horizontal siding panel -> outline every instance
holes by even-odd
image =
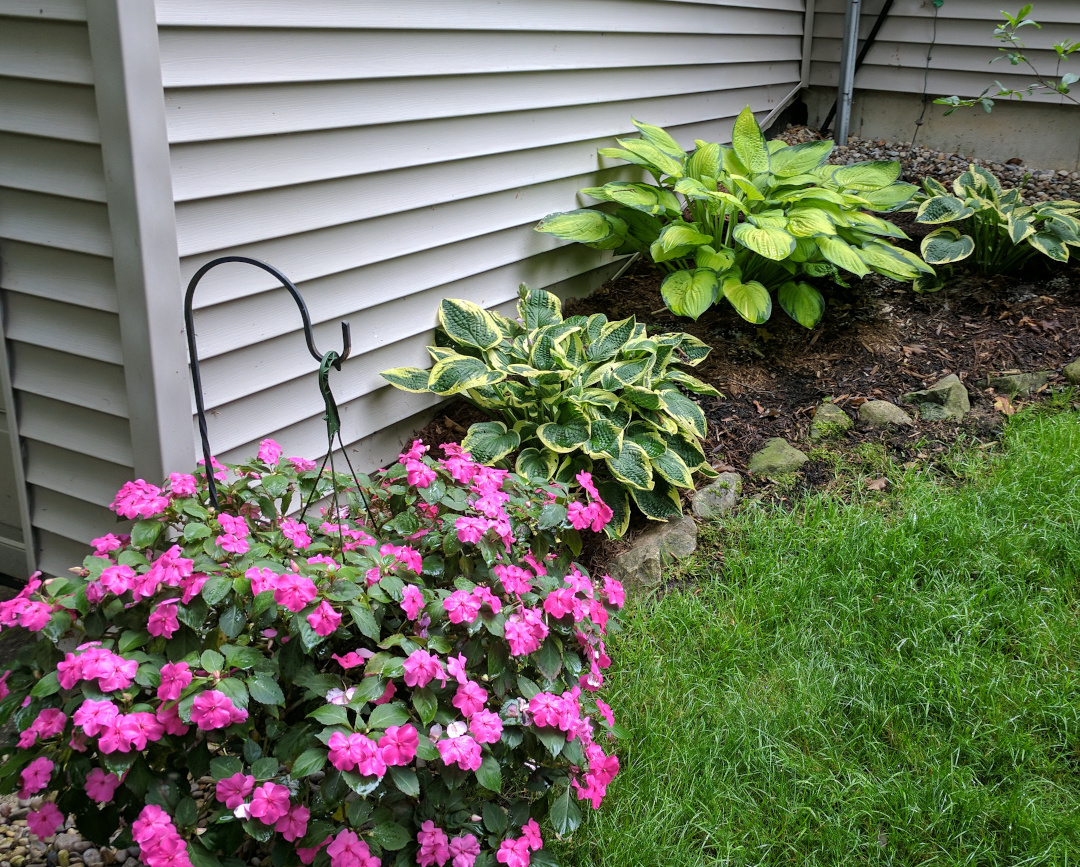
[[[419,334],[427,335],[435,328],[438,306],[444,297],[465,298],[488,308],[515,298],[519,282],[523,279],[533,288],[544,288],[594,270],[600,254],[575,244],[521,262],[517,261],[454,281],[421,288],[411,278],[413,273],[406,262],[398,262],[397,281],[413,288],[399,298],[339,316],[351,324],[356,355],[345,362],[351,371],[361,370],[367,354]],[[217,408],[254,391],[315,372],[319,364],[306,352],[301,333],[294,331],[282,332],[281,324],[270,326],[277,334],[260,333],[259,329],[249,329],[243,340],[228,332],[227,323],[265,320],[288,324],[298,323],[298,316],[285,307],[292,302],[276,296],[272,298],[247,300],[201,314],[197,322],[205,401],[208,408]],[[340,347],[340,328],[337,318],[316,327],[316,341],[321,351]],[[265,316],[246,320],[241,316],[261,301],[269,308]],[[201,323],[205,315],[217,325],[210,341]],[[369,378],[367,388],[382,387],[383,379]],[[209,344],[220,350],[216,358],[202,348]],[[306,297],[313,295],[300,285]],[[476,262],[473,267],[480,268],[486,263]]]
[[[592,34],[571,33],[459,32],[449,38],[445,33],[416,31],[321,31],[229,30],[195,29],[160,31],[162,70],[165,88],[217,85],[454,75],[497,72],[635,67],[644,57],[657,66],[682,66],[713,62],[718,57],[756,62],[790,59],[801,50],[801,37],[748,34],[730,35],[611,34],[600,38]]]
[[[50,571],[56,567],[61,571],[79,565],[90,552],[88,546],[91,540],[110,532],[121,533],[130,525],[117,526],[116,516],[106,508],[63,495],[49,489],[29,486],[31,497],[31,519],[34,526],[76,544],[63,546],[62,557],[69,558],[64,566],[60,561],[61,550],[57,550],[48,562]]]
[[[42,530],[37,530],[38,552],[37,568],[46,575],[59,576],[66,574],[70,568],[81,565],[85,557],[92,552],[87,541],[78,541]],[[90,538],[96,538],[106,532],[121,532],[114,524],[108,529],[98,533]],[[86,526],[85,520],[80,520],[79,525]]]
[[[94,91],[92,87],[0,77],[0,129],[30,135],[93,143],[100,141]]]
[[[67,304],[39,297],[8,292],[5,296],[5,312],[6,334],[8,340],[59,349],[66,353],[118,365],[123,364],[119,320],[117,314],[86,309],[75,310]]]
[[[0,186],[98,202],[106,202],[104,172],[100,148],[96,145],[12,134],[0,131]]]
[[[600,107],[609,103],[675,97],[690,92],[709,92],[725,88],[749,87],[772,80],[776,73],[771,62],[734,63],[719,53],[708,64],[674,67],[645,66],[634,68],[437,77],[426,79],[405,79],[167,90],[165,97],[169,138],[172,143],[297,133],[301,131],[352,128],[440,118],[472,117],[524,110],[533,111],[562,106]],[[792,45],[791,53],[781,60],[791,63],[801,58],[801,48]]]
[[[1004,20],[998,11],[1001,5],[989,4],[984,0],[949,0],[938,9],[939,20],[962,19],[969,21],[973,29],[991,33],[997,22]],[[1073,0],[1037,0],[1032,17],[1045,27],[1051,27],[1058,24],[1080,24],[1080,6]],[[933,17],[934,9],[923,0],[895,0],[890,12],[890,17]],[[816,15],[843,15],[846,8],[847,0],[816,0]],[[863,18],[876,18],[885,0],[863,2]],[[1035,28],[1025,28],[1023,32],[1026,36]],[[820,26],[815,18],[815,33]]]
[[[11,341],[9,345],[13,388],[25,392],[29,392],[123,418],[129,417],[124,371],[121,366],[71,354],[48,347]]]
[[[232,0],[226,5],[217,0],[156,0],[158,26],[309,29],[466,30],[550,31],[566,29],[571,21],[573,31],[673,33],[734,33],[757,32],[774,27],[778,35],[801,34],[801,15],[774,9],[748,8],[738,0],[730,0],[714,5],[697,4],[680,6],[648,0],[588,0],[547,0],[543,3],[504,3],[499,0],[473,0],[451,4],[441,0],[411,0],[406,4],[391,4],[381,0],[353,0],[346,4],[329,0],[309,0],[301,6],[291,0]]]
[[[937,20],[935,54],[938,48],[946,46],[971,46],[990,51],[982,56],[987,64],[997,54],[996,49],[1002,44],[993,38],[995,23],[984,18],[977,20],[941,16]],[[893,11],[885,20],[874,43],[904,42],[922,44],[924,59],[926,47],[934,33],[934,16],[927,12],[911,16],[902,16]],[[844,14],[819,13],[815,17],[815,38],[843,40]],[[1062,39],[1064,34],[1055,36],[1053,28],[1040,29],[1026,28],[1022,32],[1022,38],[1030,51],[1049,51],[1053,56],[1052,45]],[[877,16],[864,14],[860,20],[860,40],[866,40]]]
[[[104,312],[117,312],[115,277],[112,259],[7,240],[1,240],[0,245],[0,287],[25,294],[48,298]]]
[[[126,467],[133,466],[129,423],[124,419],[32,394],[20,393],[16,396],[19,404],[20,433],[23,437],[63,448]]]
[[[4,7],[0,7],[0,74],[10,76],[48,81],[82,84],[92,84],[93,78],[88,31],[85,24],[65,21],[21,18],[8,18],[3,15]]]
[[[5,0],[3,8],[3,15],[39,19],[75,21],[87,21],[86,0]]]
[[[107,209],[104,204],[77,200],[27,191],[0,187],[0,237],[28,243],[102,256],[112,256],[112,244]]]
[[[723,91],[484,115],[438,119],[172,146],[174,196],[177,202],[425,165],[440,165],[452,161],[572,143],[616,135],[637,134],[629,122],[631,116],[666,127],[728,113],[750,97],[747,88],[796,83],[800,74],[797,61],[732,67],[723,78]],[[566,174],[583,170],[569,165]]]
[[[132,478],[132,469],[96,459],[65,449],[32,440],[26,442],[25,462],[27,483],[95,505],[107,508],[122,485]]]

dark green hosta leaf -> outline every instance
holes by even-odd
[[[601,211],[586,209],[579,209],[574,211],[553,213],[544,218],[536,227],[536,231],[556,236],[565,240],[575,241],[599,249],[613,249],[621,245],[627,234],[627,226],[622,220]]]
[[[636,324],[636,317],[632,316],[622,321],[604,323],[598,333],[590,342],[586,350],[587,358],[592,361],[607,361],[616,355],[633,335]]]
[[[518,313],[526,329],[533,330],[546,326],[559,324],[563,322],[560,299],[552,293],[541,290],[530,290],[522,283],[521,292],[521,298],[518,304]]]
[[[772,307],[772,301],[767,289],[760,283],[756,281],[743,282],[739,277],[731,276],[723,279],[722,290],[724,295],[743,319],[755,324],[761,324],[767,321],[771,315]]]
[[[976,212],[962,200],[953,196],[943,195],[927,199],[920,206],[917,212],[916,221],[922,223],[945,223],[960,220],[972,215]]]
[[[708,432],[704,414],[698,405],[693,401],[674,388],[668,388],[659,393],[663,403],[663,409],[678,425],[681,429],[700,438],[704,438]]]
[[[663,223],[658,217],[630,208],[620,208],[615,211],[615,216],[623,221],[627,230],[624,242],[636,252],[647,253],[651,246],[657,239],[663,227]]]
[[[463,449],[471,454],[477,462],[490,465],[508,455],[520,446],[520,437],[515,431],[508,431],[502,422],[480,422],[472,425],[462,443]]]
[[[489,349],[499,344],[501,337],[500,329],[492,314],[478,305],[468,301],[459,299],[443,299],[440,305],[439,316],[439,323],[450,338],[458,343],[481,349]]]
[[[541,450],[530,447],[520,453],[515,463],[515,472],[527,478],[547,480],[553,476],[558,466],[558,455],[547,449]]]
[[[825,302],[820,292],[808,283],[788,281],[780,286],[777,291],[777,299],[782,309],[794,320],[808,329],[814,328],[820,320],[824,312]]]
[[[1027,238],[1027,243],[1037,250],[1055,261],[1066,262],[1069,258],[1068,246],[1058,235],[1047,232],[1037,232]]]
[[[714,397],[721,397],[720,392],[712,386],[693,376],[677,369],[672,369],[664,376],[664,382],[670,382],[678,384],[687,390],[697,394]]]
[[[504,372],[490,369],[485,361],[470,356],[456,355],[439,360],[433,367],[429,375],[429,389],[434,393],[445,396],[453,395],[465,390],[489,386],[502,381],[507,376]]]
[[[623,386],[634,384],[649,370],[655,362],[655,358],[642,358],[629,361],[617,362],[607,366],[601,378],[601,386],[610,393],[617,390]],[[610,394],[612,406],[618,402],[614,394]]]
[[[637,506],[648,519],[665,521],[681,516],[681,506],[677,489],[660,478],[652,490],[645,490],[631,489],[630,494]]]
[[[931,265],[949,264],[966,258],[974,251],[975,245],[973,239],[954,228],[945,226],[933,231],[924,238],[921,244],[921,251],[926,262]]]
[[[583,446],[585,450],[592,458],[597,459],[604,457],[616,457],[621,449],[622,430],[606,419],[597,419],[590,424],[590,436]]]
[[[652,489],[654,482],[651,462],[641,445],[629,440],[624,440],[622,448],[618,457],[614,459],[606,459],[606,463],[613,476],[619,481],[635,489]]]
[[[692,270],[680,270],[668,275],[664,280],[661,289],[664,301],[670,310],[677,315],[690,317],[695,320],[703,313],[711,307],[718,294],[719,284],[717,273],[709,268],[699,268]]]
[[[691,488],[693,484],[691,471],[676,453],[670,450],[666,450],[653,460],[653,471],[670,483],[678,487]]]
[[[613,512],[612,519],[605,528],[606,534],[612,538],[621,538],[628,528],[630,516],[629,496],[625,487],[618,482],[611,480],[605,480],[598,483],[597,487],[603,502],[611,508]]]
[[[555,453],[568,453],[574,451],[589,439],[589,425],[585,423],[572,423],[566,424],[548,423],[540,426],[537,430],[536,435],[546,447]]]
[[[415,393],[429,393],[429,371],[415,367],[400,367],[383,371],[379,374],[394,386],[405,391]]]
[[[624,399],[635,405],[644,409],[653,410],[661,409],[662,401],[659,395],[654,391],[633,386],[629,386],[623,390],[623,395]]]

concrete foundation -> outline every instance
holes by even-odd
[[[930,104],[915,140],[923,147],[999,162],[1018,157],[1031,168],[1080,171],[1080,106],[1001,100],[988,114],[980,107],[959,110],[947,117],[943,116],[948,106]],[[922,95],[860,90],[856,90],[850,127],[851,134],[859,138],[909,143],[916,132],[916,122],[922,110]],[[803,92],[808,111],[808,125],[819,128],[836,97],[836,88],[812,87]]]

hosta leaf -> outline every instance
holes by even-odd
[[[640,358],[632,360],[615,363],[608,366],[601,378],[601,384],[604,389],[617,390],[623,386],[635,384],[655,364],[655,358]]]
[[[555,476],[555,481],[569,486],[575,483],[577,474],[584,470],[591,473],[593,469],[593,462],[588,456],[578,453],[572,453],[563,457]]]
[[[924,260],[931,265],[949,264],[967,258],[974,250],[975,245],[973,239],[952,227],[942,227],[927,235],[923,240],[920,247]]]
[[[900,176],[900,165],[898,161],[867,161],[840,167],[834,171],[832,177],[834,182],[842,189],[862,191],[872,191],[880,189],[894,183]]]
[[[684,334],[670,335],[678,338],[676,348],[686,357],[682,362],[694,367],[705,359],[711,351],[711,347],[692,335]],[[669,335],[661,335],[665,338]]]
[[[732,145],[736,155],[741,163],[753,172],[766,172],[770,170],[770,157],[764,136],[752,111],[748,105],[739,115],[735,122],[732,135]]]
[[[866,244],[857,251],[861,259],[873,270],[890,278],[903,282],[913,280],[917,273],[930,267],[923,264],[921,268],[916,268],[908,261],[894,254],[893,249],[883,244]]]
[[[677,369],[674,369],[667,372],[664,378],[665,382],[672,382],[680,385],[687,390],[695,393],[713,397],[721,397],[720,392],[712,386],[689,374]]]
[[[667,153],[646,139],[618,139],[618,144],[642,161],[646,167],[654,169],[657,173],[674,177],[681,177],[683,173],[683,162]],[[609,149],[600,149],[601,155],[611,155],[604,152]]]
[[[574,423],[566,424],[548,423],[538,426],[536,435],[548,449],[558,453],[567,453],[575,450],[589,439],[589,425],[582,423]]]
[[[716,299],[719,283],[717,273],[709,268],[698,268],[693,270],[680,270],[668,275],[664,280],[661,287],[662,296],[668,308],[677,315],[690,317],[695,320],[710,307]]]
[[[771,315],[772,307],[771,298],[767,289],[760,283],[756,281],[742,282],[739,278],[732,276],[724,279],[722,286],[723,294],[743,319],[756,324],[761,324],[767,321]]]
[[[771,155],[771,171],[780,177],[788,178],[808,172],[824,164],[834,147],[834,143],[829,140],[792,145],[779,150]]]
[[[708,462],[697,440],[679,433],[675,434],[665,434],[660,435],[667,448],[676,453],[690,469],[698,469]]]
[[[595,338],[591,341],[586,350],[586,355],[589,360],[596,361],[605,361],[615,356],[618,351],[622,348],[634,333],[636,322],[636,318],[632,316],[623,320],[604,324]]]
[[[678,144],[665,130],[660,127],[641,122],[631,118],[632,122],[642,135],[646,139],[663,152],[677,159],[681,159],[687,155]]]
[[[654,484],[651,462],[643,448],[632,441],[624,439],[620,453],[617,458],[607,458],[605,461],[614,478],[631,488],[647,490],[652,488]]]
[[[670,417],[674,419],[680,428],[703,439],[708,431],[704,414],[698,405],[675,388],[671,388],[658,392],[663,402],[663,408]]]
[[[612,480],[604,480],[597,484],[598,491],[603,502],[612,509],[613,516],[604,530],[610,538],[619,538],[624,535],[628,527],[630,518],[629,501],[627,490],[619,483]]]
[[[793,208],[788,215],[786,228],[789,233],[797,238],[811,237],[818,234],[825,234],[830,235],[835,234],[835,228],[832,219],[822,210],[815,208]]]
[[[597,210],[587,209],[581,209],[573,211],[553,213],[545,217],[534,229],[539,232],[553,235],[566,240],[575,241],[600,249],[613,249],[621,245],[627,232],[627,227],[620,219]]]
[[[776,261],[784,259],[795,249],[795,238],[785,230],[771,226],[755,226],[749,223],[739,223],[733,231],[733,237],[747,248],[764,257]]]
[[[622,397],[627,401],[639,407],[650,410],[656,410],[662,407],[662,401],[660,395],[654,391],[631,386],[625,388],[622,393]]]
[[[936,292],[943,288],[945,284],[944,280],[934,273],[930,274],[919,273],[914,280],[912,286],[914,292],[921,294],[928,294]]]
[[[589,429],[589,438],[582,447],[594,459],[605,457],[615,458],[620,454],[622,442],[622,430],[607,419],[598,419],[591,422]]]
[[[686,247],[695,247],[702,244],[710,244],[713,240],[712,236],[698,230],[694,225],[680,222],[670,224],[661,231],[656,243],[657,247],[666,252],[670,252]]]
[[[520,438],[516,432],[508,430],[502,422],[479,422],[472,425],[462,443],[462,448],[471,454],[474,460],[480,463],[490,465],[508,455],[520,446]]]
[[[681,213],[681,205],[671,192],[652,185],[628,182],[613,182],[605,185],[604,189],[611,200],[624,206],[647,214],[677,216]]]
[[[863,192],[862,198],[866,200],[872,210],[880,212],[891,212],[907,204],[918,191],[918,187],[912,184],[904,183],[894,183],[876,190]]]
[[[651,520],[667,521],[681,516],[681,505],[677,489],[662,479],[658,479],[652,490],[631,489],[629,492],[635,503],[644,515]]]
[[[627,233],[624,239],[625,244],[634,248],[636,252],[646,253],[657,239],[663,227],[663,223],[658,217],[630,208],[621,207],[615,211],[615,216],[622,220],[627,228]]]
[[[446,333],[456,342],[481,349],[489,349],[497,345],[501,339],[500,330],[492,314],[478,305],[468,301],[459,299],[443,299],[440,305],[439,322]]]
[[[626,432],[626,438],[631,440],[643,448],[646,454],[650,459],[654,459],[668,449],[666,442],[653,428],[645,423],[637,422]]]
[[[959,199],[951,196],[935,196],[922,203],[917,211],[916,221],[922,223],[944,223],[962,219],[972,215],[976,212]]]
[[[825,303],[821,293],[814,287],[807,283],[788,281],[780,286],[777,291],[777,299],[782,309],[794,320],[808,329],[815,327],[823,315]]]
[[[484,361],[468,356],[459,355],[443,359],[434,365],[429,375],[429,390],[438,394],[446,396],[458,393],[463,390],[492,385],[505,379],[505,373],[491,370]]]
[[[609,390],[594,388],[587,388],[582,391],[580,395],[576,400],[579,406],[586,405],[601,407],[607,410],[613,410],[618,406],[619,398]]]
[[[708,178],[715,179],[720,172],[720,146],[716,143],[710,143],[698,141],[696,149],[690,156],[686,163],[686,168],[685,172],[687,176],[699,181]]]
[[[429,393],[429,370],[413,367],[401,367],[383,371],[379,374],[394,386],[404,391],[416,393]]]
[[[925,178],[923,181],[923,185],[928,194],[932,196],[945,195],[949,195],[948,189],[940,182],[933,178]]]
[[[737,174],[730,175],[730,182],[733,182],[746,197],[752,202],[764,200],[764,196],[751,179]]]
[[[707,268],[719,272],[724,271],[731,267],[735,261],[733,253],[727,248],[718,251],[709,245],[704,245],[697,248],[695,252],[695,263],[698,268]]]
[[[1069,250],[1065,243],[1056,235],[1046,232],[1037,232],[1027,238],[1027,243],[1053,260],[1064,262],[1069,260]]]
[[[869,268],[847,242],[837,237],[818,236],[814,239],[825,258],[839,267],[861,277],[869,273]]]
[[[677,454],[670,450],[666,450],[653,460],[653,470],[668,482],[678,487],[688,488],[693,486],[691,471]]]
[[[908,236],[901,229],[890,222],[870,214],[859,212],[850,212],[846,215],[849,226],[863,232],[867,232],[880,236],[907,240]]]
[[[520,453],[515,463],[515,472],[527,478],[534,478],[547,480],[553,477],[558,465],[558,455],[546,449],[526,448]]]
[[[517,307],[519,316],[527,329],[534,330],[545,326],[562,324],[561,302],[557,296],[543,290],[530,290],[522,284],[522,294]]]

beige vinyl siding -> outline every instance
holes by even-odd
[[[26,484],[25,508],[36,542],[37,567],[56,573],[82,561],[88,541],[115,526],[115,516],[106,508],[118,486],[132,474],[132,449],[112,258],[112,248],[86,23],[85,2],[0,0],[0,76],[0,156],[0,285],[7,353],[5,377],[11,388],[7,419],[11,435],[19,434],[22,463],[16,478],[2,484]]]
[[[927,49],[934,32],[934,6],[922,0],[896,0],[855,80],[856,89],[921,94],[925,88],[929,99],[949,95],[976,96],[999,80],[1007,87],[1021,90],[1036,79],[1024,66],[1010,66],[1005,58],[990,64],[1001,44],[992,37],[995,25],[1003,20],[998,10],[1002,7],[979,0],[948,0],[938,9],[936,38],[927,75]],[[1043,28],[1025,27],[1019,32],[1028,49],[1024,52],[1038,69],[1051,78],[1077,69],[1075,60],[1058,68],[1053,43],[1080,37],[1080,4],[1072,0],[1039,0],[1032,14]],[[845,4],[844,0],[817,0],[809,84],[834,87],[838,82]],[[869,0],[861,5],[860,38],[865,40],[885,0]],[[1062,96],[1043,92],[1024,98],[1052,104],[1065,102]]]
[[[666,126],[688,146],[695,137],[726,140],[735,116],[746,104],[764,115],[799,83],[803,0],[778,0],[760,5],[654,0],[546,0],[386,3],[381,0],[330,2],[156,0],[179,251],[185,279],[209,259],[226,253],[253,256],[279,267],[296,283],[310,307],[320,350],[340,349],[340,320],[352,322],[354,355],[330,378],[342,410],[343,438],[372,464],[393,456],[408,424],[433,401],[386,387],[377,372],[388,367],[422,363],[440,298],[464,297],[486,306],[507,305],[521,282],[582,294],[613,273],[610,255],[562,244],[532,229],[546,213],[578,207],[577,189],[629,174],[625,165],[599,162],[595,150],[632,131],[630,116]],[[231,264],[209,274],[196,294],[197,328],[212,447],[227,457],[239,457],[271,433],[293,454],[315,456],[326,450],[323,408],[295,306],[268,274]]]

